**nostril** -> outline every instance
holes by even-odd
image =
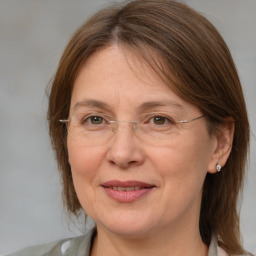
[[[113,165],[111,166],[116,165],[114,161],[110,161],[110,164]]]
[[[108,162],[111,164],[109,165],[113,166],[115,165],[122,169],[126,169],[130,167],[135,166],[137,165],[137,161],[132,161],[125,163],[121,164],[112,160]]]
[[[127,164],[131,166],[132,166],[136,165],[137,162],[135,161],[131,161]]]

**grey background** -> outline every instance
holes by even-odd
[[[55,71],[62,52],[68,40],[77,27],[83,23],[89,15],[93,13],[102,5],[111,2],[100,0],[11,0],[0,0],[0,255],[13,251],[25,246],[80,234],[82,228],[80,223],[69,221],[62,207],[60,182],[56,165],[48,138],[46,117],[47,101],[45,90],[48,83]],[[256,30],[256,0],[186,0],[188,4],[201,12],[216,25],[229,46],[237,66],[242,82],[247,103],[252,133],[256,134]],[[249,171],[245,187],[241,212],[241,223],[245,247],[256,254],[256,222],[255,218],[256,206],[256,175],[255,171],[256,161],[256,138],[252,135],[251,146],[251,159],[248,167]]]

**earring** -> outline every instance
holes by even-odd
[[[222,167],[221,166],[219,162],[216,164],[216,168],[217,172],[220,172]]]

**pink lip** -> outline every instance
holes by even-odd
[[[123,202],[126,203],[135,201],[141,198],[149,193],[156,187],[155,185],[142,182],[138,181],[124,181],[112,180],[106,182],[100,185],[102,186],[109,197],[119,202]],[[123,188],[132,187],[136,187],[136,190],[128,190],[130,191],[124,190],[122,191],[114,189],[113,187],[119,187]]]

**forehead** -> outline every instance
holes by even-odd
[[[71,109],[78,106],[92,105],[93,102],[103,103],[102,106],[106,103],[114,108],[128,108],[133,109],[145,107],[158,107],[161,105],[175,108],[180,110],[190,106],[191,105],[183,100],[174,93],[170,89],[144,60],[140,59],[130,51],[117,45],[101,49],[92,55],[86,62],[81,69],[75,81],[71,101]]]

